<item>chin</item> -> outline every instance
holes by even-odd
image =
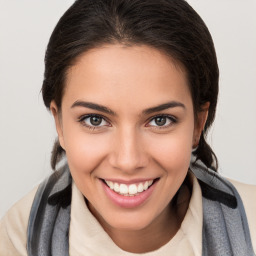
[[[107,225],[108,226],[113,229],[119,230],[136,231],[142,230],[145,229],[151,225],[157,218],[152,212],[152,211],[148,212],[148,210],[146,213],[142,211],[136,211],[132,210],[127,212],[127,209],[125,213],[115,212],[115,213],[103,216],[101,216],[100,220],[98,217],[98,219],[103,227]]]
[[[147,228],[153,222],[145,218],[140,218],[132,219],[134,218],[126,219],[122,219],[120,217],[118,221],[113,221],[112,219],[112,223],[110,220],[108,223],[112,228],[119,230],[136,231],[142,230]]]

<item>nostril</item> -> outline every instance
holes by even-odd
[[[146,167],[147,166],[147,162],[145,158],[144,160],[143,157],[138,155],[133,157],[127,156],[120,156],[120,155],[116,157],[112,157],[112,159],[110,159],[110,164],[115,168],[120,170],[124,172],[129,172],[138,171],[138,170]]]

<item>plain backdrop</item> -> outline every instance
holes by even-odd
[[[44,54],[49,37],[59,18],[73,2],[72,0],[0,0],[0,218],[11,205],[29,191],[51,172],[50,165],[50,155],[53,142],[56,135],[53,119],[43,104],[40,91],[43,78],[44,66]],[[209,140],[218,157],[220,165],[219,172],[228,177],[252,184],[256,184],[256,34],[256,0],[189,0],[189,2],[205,21],[212,35],[216,48],[220,71],[220,93],[216,121],[209,136]]]

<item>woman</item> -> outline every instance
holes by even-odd
[[[53,170],[62,159],[66,159],[66,163],[43,183],[9,211],[1,222],[1,255],[210,255],[254,255],[256,222],[253,216],[255,212],[255,188],[236,184],[242,199],[233,185],[217,174],[217,159],[206,141],[206,134],[214,119],[218,93],[218,67],[212,39],[203,21],[184,0],[93,0],[77,0],[61,18],[52,34],[47,48],[45,62],[45,76],[42,90],[44,103],[54,116],[58,138],[54,146],[52,161]]]

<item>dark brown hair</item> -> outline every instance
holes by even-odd
[[[65,78],[67,71],[81,54],[90,49],[106,44],[147,45],[163,51],[184,67],[186,71],[193,102],[195,114],[199,112],[202,105],[206,102],[210,102],[208,118],[197,149],[194,153],[197,159],[201,160],[208,167],[217,168],[217,158],[206,141],[206,134],[213,121],[215,116],[218,93],[218,87],[219,71],[213,42],[210,34],[204,22],[188,3],[183,0],[77,0],[63,15],[56,26],[51,36],[47,49],[45,59],[45,72],[42,90],[44,103],[48,109],[53,99],[60,110],[65,84]],[[56,165],[60,160],[65,152],[60,146],[57,139],[52,154],[52,168],[55,169]]]

